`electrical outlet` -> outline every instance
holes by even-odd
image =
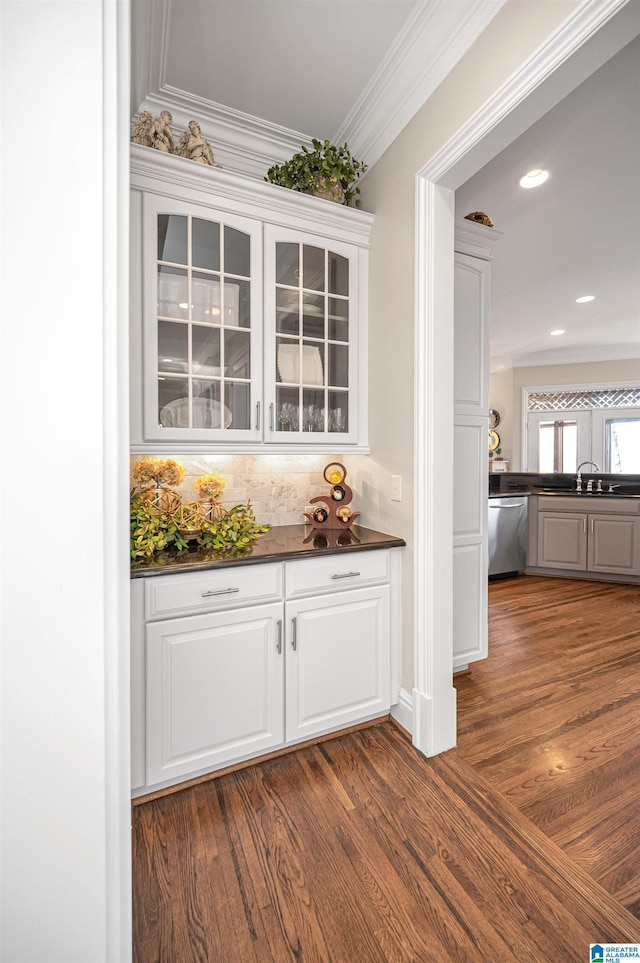
[[[402,501],[402,477],[397,475],[391,475],[391,500],[398,501],[398,502]]]

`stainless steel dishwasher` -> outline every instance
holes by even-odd
[[[488,523],[489,565],[489,578],[507,577],[523,572],[526,564],[527,517],[527,496],[501,496],[489,498]]]

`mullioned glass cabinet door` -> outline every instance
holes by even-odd
[[[265,365],[266,441],[313,443],[354,442],[357,438],[357,254],[351,246],[305,234],[277,229],[269,226],[265,231]]]
[[[148,194],[144,198],[144,422],[146,439],[162,442],[249,441],[261,438],[262,344],[262,224],[228,214],[220,217],[214,210]]]

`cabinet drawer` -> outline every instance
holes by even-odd
[[[390,580],[390,553],[386,550],[346,553],[342,555],[333,555],[321,558],[286,562],[286,594],[288,599],[315,594],[320,594],[386,582]]]
[[[189,614],[233,608],[243,605],[282,599],[283,586],[283,567],[281,563],[233,567],[197,573],[151,577],[146,580],[144,597],[145,619],[150,620],[171,617],[178,614]]]

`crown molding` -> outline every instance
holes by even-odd
[[[370,168],[378,160],[500,10],[507,0],[459,0],[455,4],[444,0],[424,0],[418,3],[373,76],[352,108],[334,137],[336,143],[347,141],[354,156],[363,157]]]
[[[273,164],[282,162],[290,157],[303,145],[311,147],[311,138],[299,133],[169,86],[162,86],[158,91],[147,95],[140,105],[139,111],[148,110],[156,114],[165,109],[170,111],[173,119],[172,126],[177,136],[186,129],[190,120],[196,120],[200,125],[203,136],[211,144],[216,161],[226,169],[250,177],[262,179]]]
[[[536,352],[495,357],[491,359],[490,369],[492,374],[509,369],[517,368],[589,363],[597,363],[607,361],[623,361],[640,359],[640,343],[627,343],[627,344],[579,346]]]
[[[133,188],[152,191],[161,186],[163,195],[184,198],[191,190],[202,204],[208,194],[217,210],[232,210],[254,218],[263,215],[271,223],[297,226],[302,230],[309,230],[309,224],[318,232],[329,231],[333,236],[361,247],[368,247],[373,214],[255,179],[225,169],[199,164],[184,158],[137,145],[130,144],[131,184]]]
[[[505,233],[495,229],[460,216],[455,216],[455,252],[472,255],[480,259],[493,260],[493,248],[503,237]]]
[[[416,113],[507,0],[420,0],[373,77],[353,106],[333,138],[335,143],[349,142],[351,152],[372,166]],[[144,110],[169,110],[177,127],[185,130],[190,119],[197,120],[206,139],[211,143],[217,161],[230,170],[252,177],[263,177],[269,167],[287,159],[302,146],[311,147],[311,138],[308,134],[288,129],[175,88],[165,82],[166,53],[170,29],[169,0],[155,0],[154,4],[135,4],[138,20],[135,75],[132,79],[132,117]]]
[[[633,0],[583,0],[580,4],[546,41],[527,58],[519,68],[433,156],[417,175],[454,190],[478,169],[477,158],[473,158],[471,168],[468,163],[472,149],[482,143],[508,116],[517,106],[530,98],[532,103],[542,82],[553,74],[561,74],[563,65],[625,7],[628,40],[637,34],[637,23],[640,18],[640,5]],[[578,73],[562,79],[563,97],[596,69],[591,55]],[[511,128],[511,134],[506,140],[507,144],[560,100],[557,96],[548,104],[536,103],[522,128]],[[624,46],[624,36],[616,38],[615,31],[606,42],[606,53],[601,52],[598,66]],[[487,161],[497,153],[495,149],[487,157]],[[507,145],[501,142],[498,149]]]

